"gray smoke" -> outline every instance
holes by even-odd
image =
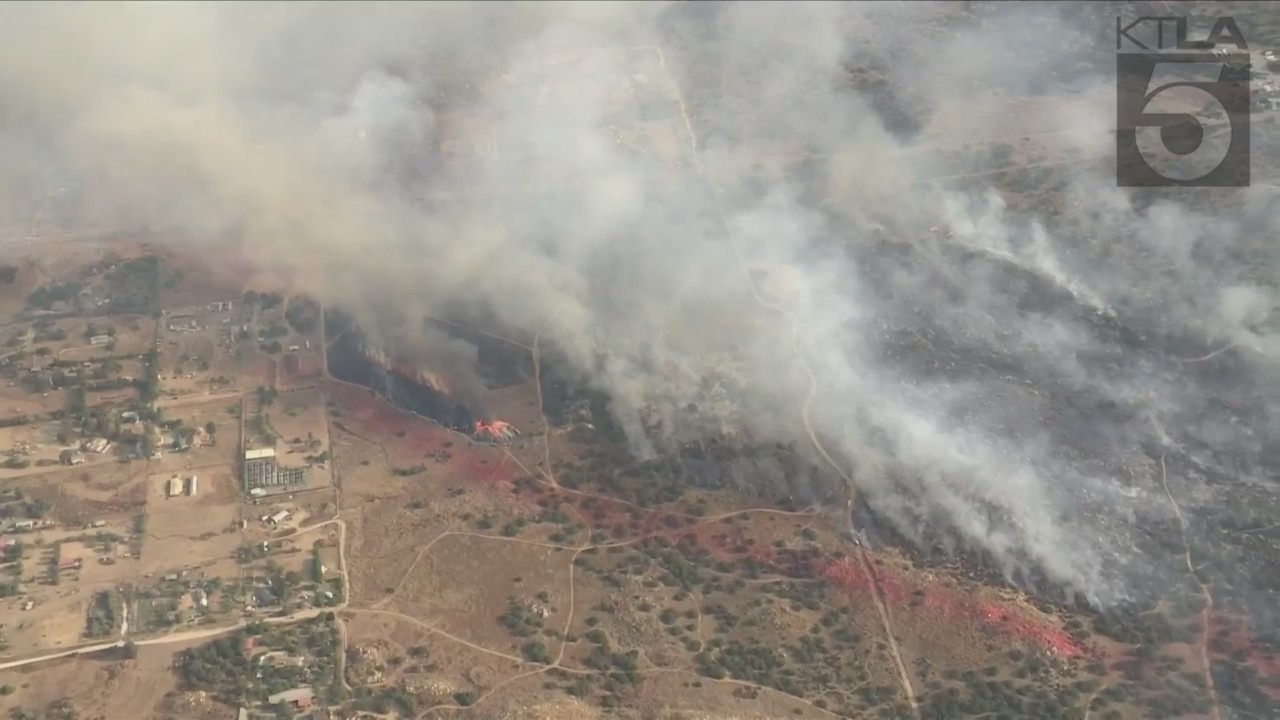
[[[956,152],[987,137],[1060,129],[1053,142],[1082,158],[1099,157],[1110,144],[1109,66],[1090,63],[1111,41],[1093,18],[1073,19],[1057,4],[999,4],[981,23],[957,20],[958,4],[806,3],[607,3],[17,4],[0,8],[0,148],[11,149],[0,169],[4,207],[21,212],[37,185],[74,181],[84,193],[73,222],[83,227],[176,229],[207,241],[189,252],[244,253],[265,269],[285,268],[323,301],[349,308],[370,332],[468,379],[469,353],[425,333],[423,319],[447,306],[481,304],[509,327],[538,331],[607,395],[639,454],[715,432],[810,446],[807,423],[871,506],[912,539],[938,527],[1017,568],[1031,567],[1104,600],[1130,591],[1138,517],[1168,518],[1144,444],[1165,427],[1170,447],[1235,476],[1261,477],[1276,419],[1276,212],[1265,192],[1218,212],[1163,202],[1138,207],[1105,170],[1084,162],[1063,171],[1053,212],[1011,206],[977,173],[992,165]],[[1230,379],[1177,361],[1229,346]],[[1017,100],[1053,88],[1055,103]],[[804,157],[799,165],[776,167],[785,154]],[[864,83],[850,88],[846,66]]]

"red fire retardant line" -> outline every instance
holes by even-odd
[[[1046,649],[1060,657],[1071,658],[1084,656],[1085,650],[1066,633],[1042,621],[1028,617],[1014,609],[1004,607],[997,603],[963,595],[944,587],[926,587],[919,590],[921,603],[928,610],[950,620],[973,622],[994,632]],[[859,564],[849,558],[825,561],[818,573],[834,585],[852,593],[864,594],[872,591],[871,579]],[[887,602],[897,605],[909,602],[913,594],[900,578],[887,573],[880,580],[881,589]]]

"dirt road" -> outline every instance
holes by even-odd
[[[134,642],[138,646],[152,646],[187,642],[220,636],[242,629],[252,622],[265,622],[271,624],[290,623],[310,619],[327,612],[337,612],[347,607],[348,592],[344,592],[343,601],[336,606],[321,608],[311,608],[280,617],[256,618],[251,621],[243,621],[230,625],[184,631]],[[8,670],[67,657],[90,654],[124,646],[128,625],[127,618],[122,625],[120,639],[116,641],[84,645],[44,655],[24,659],[0,662],[0,670]],[[335,518],[312,525],[299,528],[286,537],[290,537],[333,524],[339,527],[339,560],[345,588],[349,587],[345,554],[346,526],[342,519]]]

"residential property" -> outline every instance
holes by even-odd
[[[90,338],[90,344],[94,346],[104,345],[109,343],[112,341],[112,337],[108,335],[95,335]]]
[[[274,525],[277,525],[286,520],[290,517],[291,513],[286,510],[282,510],[272,515],[268,516],[267,521]]]
[[[283,651],[271,651],[258,657],[258,663],[269,665],[276,667],[294,667],[301,668],[306,666],[307,662],[306,658]]]
[[[85,462],[85,458],[83,454],[76,450],[69,450],[63,450],[60,454],[60,461],[65,465],[78,465]]]
[[[170,498],[176,497],[183,494],[183,483],[179,475],[174,475],[167,481],[166,492],[166,496]]]
[[[307,686],[301,686],[296,688],[269,696],[267,702],[272,705],[279,704],[284,704],[291,705],[296,709],[306,709],[310,706],[314,698],[314,692],[312,688]]]
[[[98,454],[106,453],[113,444],[105,438],[95,438],[83,443],[84,450]]]
[[[198,480],[197,476],[193,475],[186,480],[186,496],[194,496],[197,494]]]

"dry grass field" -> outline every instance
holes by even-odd
[[[49,471],[7,482],[6,486],[21,487],[27,496],[47,502],[51,506],[50,515],[61,526],[79,527],[97,520],[133,514],[141,511],[145,503],[145,466],[140,463],[103,462],[98,466],[60,467]]]
[[[169,472],[153,474],[148,479],[147,513],[148,517],[146,541],[143,547],[143,561],[146,573],[161,574],[231,557],[242,540],[237,525],[241,515],[232,467],[228,465],[200,467],[189,472],[176,473],[182,486],[194,474],[197,478],[197,492],[195,496],[179,495],[169,498],[166,488],[175,473]]]
[[[131,660],[116,659],[109,655],[66,658],[28,668],[5,671],[4,682],[16,689],[12,694],[0,697],[0,710],[7,714],[17,709],[40,713],[52,710],[60,701],[65,701],[83,717],[101,717],[107,720],[166,720],[171,717],[186,720],[227,720],[234,717],[234,709],[217,703],[203,693],[184,693],[177,691],[177,682],[170,669],[174,656],[188,647],[198,645],[199,641],[151,647],[139,647],[138,658]]]
[[[24,601],[16,598],[0,601],[0,608],[6,617],[4,633],[9,646],[5,656],[20,657],[63,648],[73,647],[83,642],[82,635],[85,625],[85,613],[91,592],[74,587],[42,589],[30,599],[35,603],[30,610],[21,610]]]

